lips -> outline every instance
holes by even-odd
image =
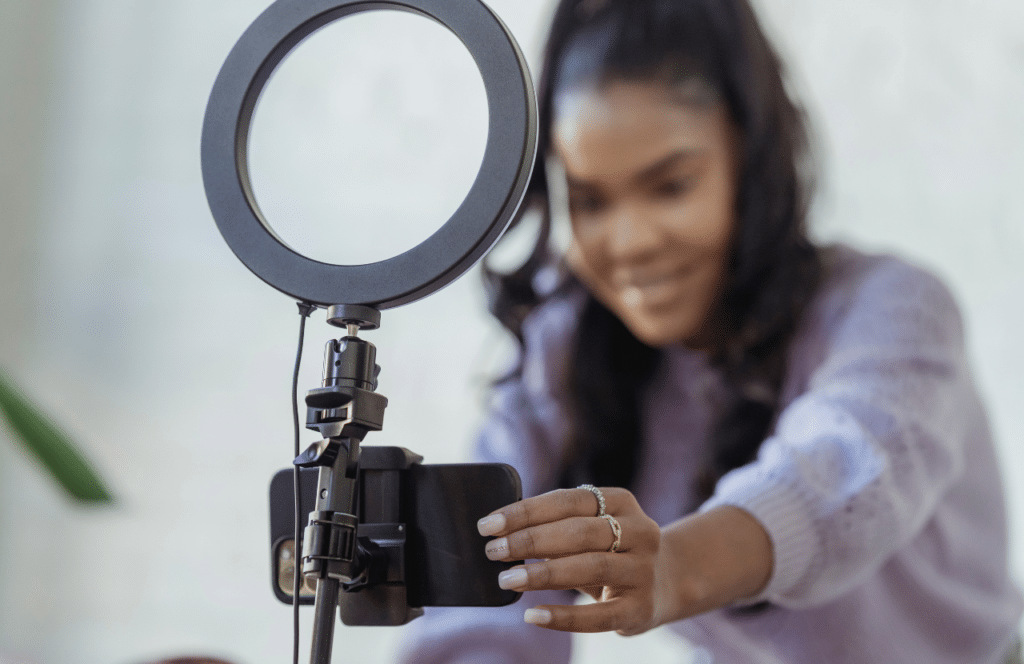
[[[697,261],[689,263],[657,266],[647,265],[631,267],[625,266],[618,267],[613,271],[612,278],[613,283],[618,287],[624,288],[632,286],[643,288],[669,280],[685,278],[697,268]]]
[[[623,302],[631,308],[652,308],[674,303],[682,293],[695,266],[689,265],[667,271],[620,271],[613,280]]]

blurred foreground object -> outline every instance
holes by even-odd
[[[112,501],[112,496],[102,481],[72,440],[38,409],[20,392],[7,372],[0,367],[0,410],[13,435],[13,439],[20,442],[35,457],[69,495],[79,501],[95,503],[108,503]]]

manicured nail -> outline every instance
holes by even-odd
[[[523,568],[514,568],[500,573],[498,579],[499,587],[503,589],[508,589],[513,590],[522,587],[527,583],[528,577],[527,571]]]
[[[480,535],[485,536],[493,535],[503,531],[506,525],[506,519],[502,513],[487,516],[479,520],[477,525]]]
[[[524,616],[524,622],[536,625],[546,625],[550,623],[552,619],[552,615],[550,611],[536,608],[530,608],[525,611]]]
[[[489,541],[485,548],[485,553],[488,559],[493,560],[501,560],[507,558],[509,554],[508,539],[503,537]]]

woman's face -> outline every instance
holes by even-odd
[[[565,93],[557,98],[553,139],[554,149],[567,174],[569,211],[574,235],[567,259],[573,272],[641,341],[656,347],[681,344],[705,349],[715,344],[719,320],[715,307],[725,284],[735,218],[737,147],[736,133],[721,103],[682,103],[661,85],[623,82]]]

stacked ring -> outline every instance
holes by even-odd
[[[601,490],[593,485],[589,484],[582,484],[576,488],[587,490],[594,494],[598,502],[598,512],[597,517],[605,519],[609,524],[612,530],[614,536],[614,540],[607,552],[618,552],[621,545],[621,539],[622,531],[621,526],[615,517],[606,513],[606,504],[605,499]]]
[[[614,541],[608,550],[608,552],[618,552],[621,542],[622,529],[618,521],[612,516],[608,514],[605,514],[601,517],[607,520],[612,530],[614,537]]]
[[[598,502],[598,514],[595,516],[602,517],[606,517],[606,505],[604,496],[600,489],[593,485],[589,484],[582,484],[576,488],[588,490],[593,493]]]

